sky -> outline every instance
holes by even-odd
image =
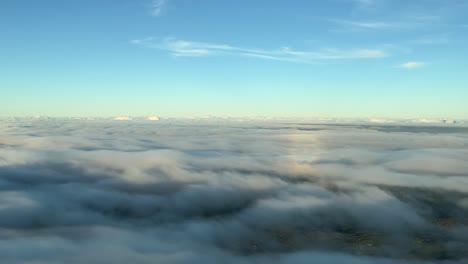
[[[242,0],[232,1],[198,0],[85,0],[78,1],[48,0],[1,0],[0,8],[0,116],[140,116],[153,115],[173,117],[215,115],[220,116],[335,117],[452,118],[468,118],[468,0],[333,0],[320,1],[298,0]]]

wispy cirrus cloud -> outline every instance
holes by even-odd
[[[425,67],[429,64],[425,62],[420,62],[413,61],[409,62],[403,63],[397,66],[398,68],[409,69],[415,69]]]
[[[430,45],[434,45],[447,44],[450,42],[448,38],[446,37],[422,37],[424,38],[420,38],[413,41],[414,44]]]
[[[432,27],[441,29],[457,26],[441,22],[439,18],[433,17],[416,17],[409,19],[403,19],[399,21],[389,21],[367,20],[353,20],[329,18],[326,20],[337,25],[341,28],[347,31],[361,31],[380,30],[407,31],[411,30],[416,31],[427,32],[428,27]]]
[[[427,30],[427,27],[434,26],[441,28],[451,26],[444,21],[444,17],[430,13],[412,13],[414,12],[406,13],[399,11],[393,17],[398,17],[399,19],[390,20],[384,16],[367,15],[363,15],[339,18],[333,17],[327,18],[326,20],[339,26],[345,27],[352,30],[397,30]],[[357,5],[361,9],[365,7],[368,9],[373,8],[378,3],[371,1],[368,2],[363,0],[363,4]]]
[[[376,21],[355,21],[351,20],[335,19],[328,19],[329,21],[343,26],[347,26],[352,28],[369,29],[375,29],[373,30],[382,29],[388,29],[397,28],[401,27],[401,25],[397,23],[392,23]]]
[[[367,13],[371,12],[372,13],[378,10],[379,8],[380,1],[378,0],[347,0],[349,3],[350,1],[353,6],[353,12],[357,12],[362,13],[362,12]]]
[[[156,17],[161,15],[163,11],[166,4],[167,4],[168,0],[152,0],[151,5],[151,9],[150,11],[152,16],[156,16]]]
[[[367,7],[375,5],[376,1],[374,0],[350,0],[359,6],[362,7]]]
[[[314,51],[304,50],[297,50],[287,47],[283,47],[271,50],[239,47],[226,44],[218,44],[180,40],[172,38],[165,38],[163,39],[150,37],[145,39],[138,40],[132,40],[131,43],[134,44],[166,51],[172,55],[178,57],[195,57],[218,56],[233,56],[250,57],[260,59],[282,61],[304,63],[310,63],[321,60],[338,60],[361,59],[374,59],[388,57],[386,51],[379,49],[358,49],[346,50],[326,48]]]

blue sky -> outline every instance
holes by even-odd
[[[78,1],[47,0],[2,0],[0,4],[0,116],[44,115],[49,116],[75,116],[156,115],[172,117],[210,115],[223,116],[342,117],[394,117],[399,118],[436,117],[468,118],[468,0],[333,0],[321,1],[299,0],[239,0],[235,1],[209,0],[85,0]]]

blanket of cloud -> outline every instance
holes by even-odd
[[[468,128],[464,126],[442,126],[321,124],[288,122],[184,121],[170,120],[154,122],[145,121],[67,120],[8,120],[0,122],[0,255],[4,263],[301,263],[468,263]]]

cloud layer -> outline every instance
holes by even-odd
[[[5,121],[0,126],[0,254],[6,263],[236,263],[321,263],[465,263],[468,258],[466,251],[468,244],[468,127],[358,125],[332,125],[297,123],[179,121],[167,120],[158,122],[78,121]]]

